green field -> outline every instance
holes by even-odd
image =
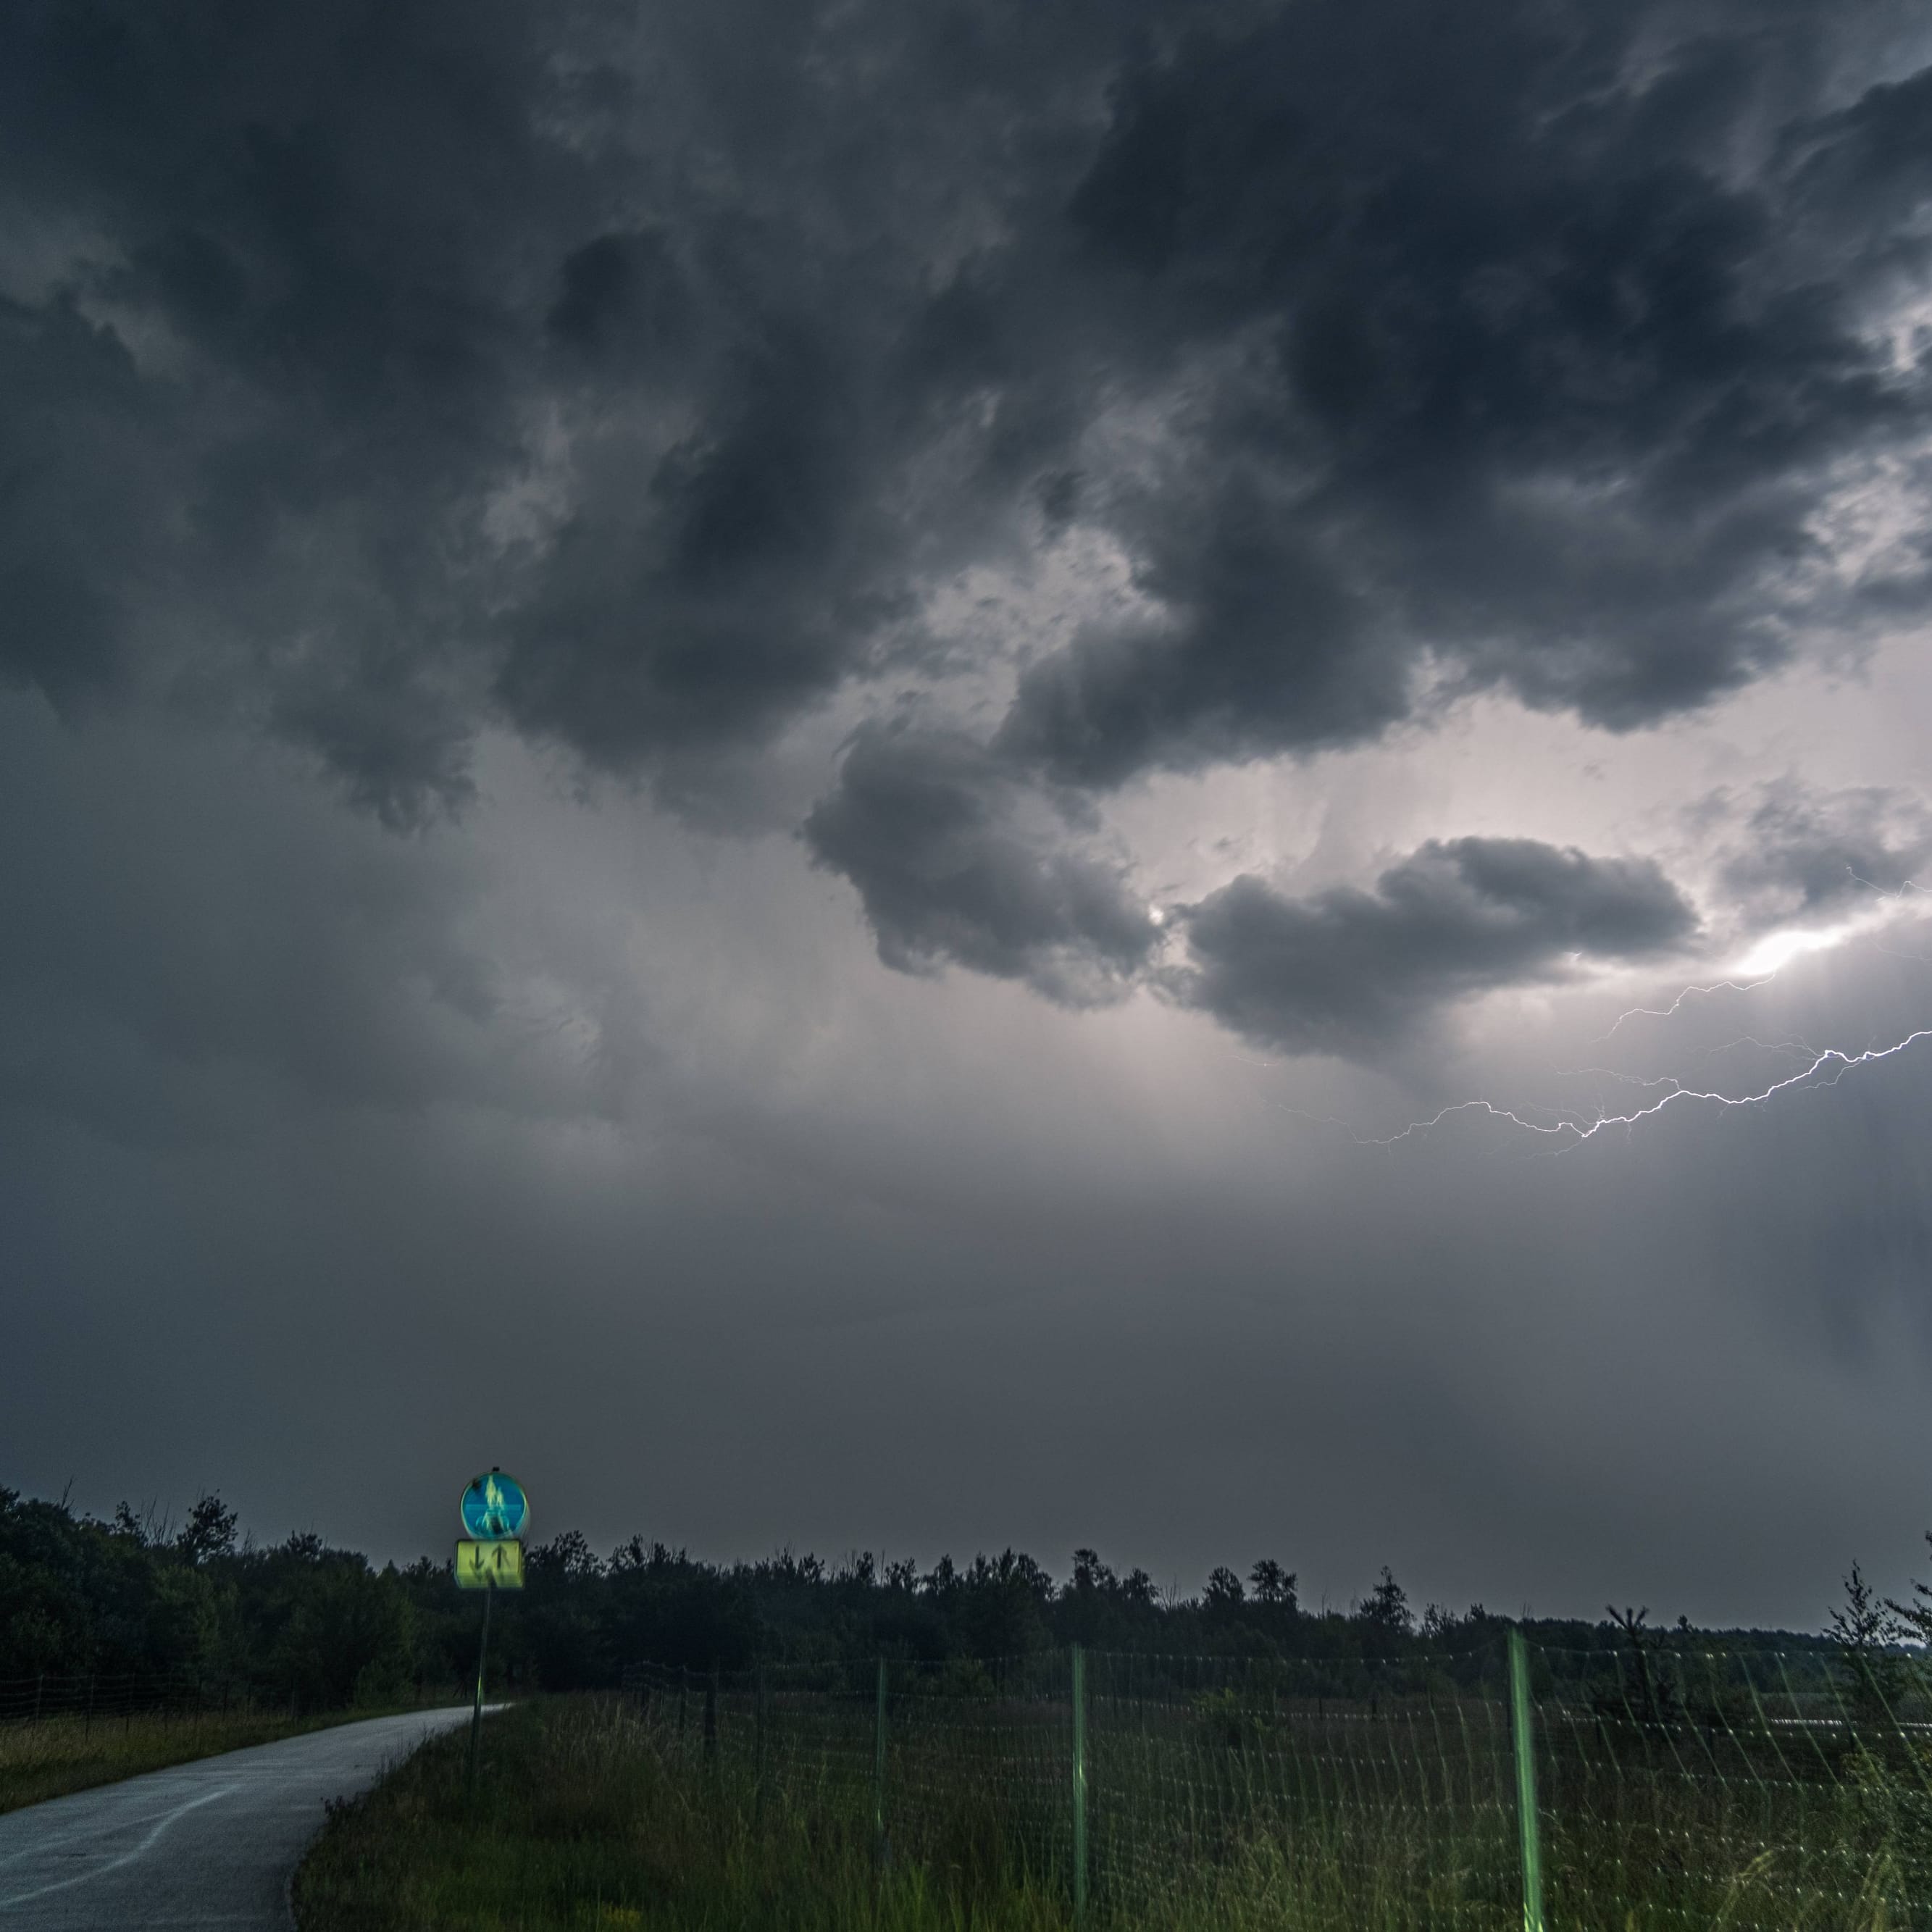
[[[626,1696],[533,1701],[490,1722],[474,1802],[466,1795],[464,1739],[439,1741],[332,1819],[296,1883],[302,1929],[640,1926],[730,1932],[862,1925],[880,1932],[1118,1925],[1160,1932],[1522,1932],[1523,1868],[1507,1706],[1481,1680],[1418,1684],[1402,1671],[1312,1694],[1279,1664],[1179,1659],[1091,1659],[1082,1703],[1080,1801],[1070,1766],[1076,1727],[1056,1655],[1009,1671],[888,1670],[882,1696],[858,1666],[634,1682]],[[1786,1684],[1781,1703],[1730,1659],[1711,1660],[1709,1702],[1659,1653],[1646,1664],[1639,1710],[1582,1681],[1555,1684],[1546,1658],[1534,1727],[1540,1867],[1550,1932],[1668,1932],[1668,1928],[1859,1932],[1932,1923],[1932,1784],[1916,1719],[1809,1684]],[[1075,1904],[1076,1847],[1086,1878],[1084,1913]]]
[[[772,1805],[762,1813],[753,1792],[661,1750],[649,1725],[617,1699],[576,1698],[526,1703],[488,1720],[476,1802],[466,1797],[466,1739],[460,1735],[429,1744],[364,1797],[338,1808],[298,1875],[294,1894],[301,1932],[497,1932],[497,1928],[650,1928],[655,1932],[812,1931],[861,1924],[886,1932],[982,1926],[988,1932],[1046,1932],[1067,1924],[1066,1903],[1055,1893],[904,1866],[879,1880],[866,1832],[854,1821]]]

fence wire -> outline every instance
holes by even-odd
[[[1379,1658],[1216,1658],[1089,1652],[938,1664],[871,1660],[709,1675],[638,1665],[624,1688],[660,1752],[710,1776],[754,1810],[782,1806],[869,1835],[880,1862],[917,1861],[939,1872],[1020,1872],[1100,1916],[1155,1923],[1251,1922],[1498,1932],[1676,1932],[1690,1925],[1737,1932],[1856,1932],[1932,1925],[1932,1698],[1916,1658],[1666,1645],[1646,1641],[1587,1652],[1527,1646],[1525,1728],[1534,1766],[1533,1831],[1523,1831],[1507,1646]]]
[[[207,1715],[249,1706],[246,1697],[231,1684],[188,1672],[127,1673],[46,1673],[0,1679],[0,1726],[77,1718],[86,1722],[139,1715],[183,1717]]]
[[[1619,1901],[1639,1910],[1639,1925],[1754,1928],[1915,1926],[1932,1922],[1932,1705],[1918,1660],[1876,1651],[1861,1660],[1649,1644],[1612,1653],[1533,1652],[1532,1706],[1542,1783],[1541,1815],[1553,1923],[1622,1923]]]

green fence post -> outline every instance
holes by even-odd
[[[767,1700],[766,1667],[761,1660],[754,1667],[753,1694],[754,1704],[754,1766],[753,1821],[754,1830],[761,1825],[764,1813],[766,1748]]]
[[[887,1664],[882,1657],[877,1660],[876,1678],[874,1778],[873,1782],[874,1842],[875,1863],[882,1871],[887,1858],[884,1799],[886,1772],[887,1706]]]
[[[1520,1630],[1512,1628],[1508,1636],[1511,1717],[1521,1852],[1524,1932],[1546,1932],[1543,1900],[1527,1644]]]
[[[1084,1653],[1082,1646],[1075,1642],[1071,1648],[1072,1680],[1073,1890],[1074,1912],[1076,1924],[1084,1920],[1088,1892],[1087,1809],[1088,1790],[1088,1754]]]

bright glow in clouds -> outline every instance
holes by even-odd
[[[1765,934],[1738,959],[1732,970],[1747,978],[1774,975],[1794,959],[1834,949],[1849,940],[1891,922],[1886,916],[1814,930],[1789,929]]]

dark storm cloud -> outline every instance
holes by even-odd
[[[593,1112],[576,1080],[550,1081],[518,1028],[503,951],[478,945],[472,920],[484,883],[475,857],[344,818],[292,774],[266,772],[230,738],[183,736],[115,724],[74,746],[50,718],[14,699],[0,705],[0,814],[13,834],[0,840],[0,902],[15,914],[0,924],[0,1110],[21,1109],[114,1143],[178,1149],[248,1140],[266,1107],[301,1117],[338,1107],[410,1112],[436,1105]]]
[[[361,800],[398,819],[461,791],[475,676],[463,661],[475,617],[465,523],[514,442],[507,370],[521,232],[564,218],[574,193],[568,167],[532,131],[546,56],[526,10],[485,3],[462,11],[416,4],[244,15],[191,5],[25,4],[0,24],[0,170],[10,215],[0,418],[8,502],[0,525],[0,665],[70,706],[135,682],[168,685],[194,703],[233,704],[317,751]]]
[[[582,508],[562,530],[534,596],[512,620],[515,640],[498,686],[512,712],[528,727],[554,733],[598,763],[620,768],[664,746],[754,731],[800,710],[836,682],[854,637],[866,634],[879,614],[849,604],[846,568],[865,467],[838,423],[856,404],[838,357],[796,340],[756,349],[727,383],[729,399],[706,411],[708,434],[666,452],[640,490],[640,500]]]
[[[558,341],[590,359],[634,358],[641,374],[657,358],[688,348],[691,328],[691,307],[685,281],[662,234],[645,232],[602,235],[571,254],[561,265],[558,297],[546,316],[546,327]]]
[[[1341,887],[1297,900],[1250,875],[1240,878],[1184,913],[1192,964],[1168,976],[1175,995],[1247,1038],[1294,1053],[1323,1052],[1373,1059],[1406,1043],[1443,1002],[1502,987],[1562,978],[1576,958],[1624,960],[1665,954],[1692,938],[1697,923],[1690,907],[1653,862],[1604,860],[1526,839],[1472,838],[1430,843],[1382,873],[1372,892]]]
[[[1124,634],[1096,629],[1027,677],[1006,733],[1064,780],[1109,784],[1149,766],[1184,766],[1367,738],[1412,708],[1419,671],[1624,729],[1700,705],[1782,662],[1828,596],[1811,579],[1826,465],[1923,427],[1923,363],[1898,370],[1864,330],[1871,305],[1924,264],[1911,214],[1925,194],[1932,117],[1912,112],[1928,77],[1814,115],[1808,97],[1845,27],[1875,25],[1877,10],[1759,10],[1732,27],[1666,8],[1508,4],[1475,9],[1312,0],[1234,40],[1192,39],[1174,58],[1130,74],[1071,214],[1097,275],[1109,275],[1148,380],[1188,378],[1164,470],[1122,493],[1112,513],[1163,616]],[[1865,586],[1892,608],[1918,594],[1895,580]]]
[[[805,834],[816,857],[856,885],[884,962],[903,971],[927,972],[951,961],[997,976],[1020,979],[1064,1004],[1086,1004],[1120,994],[1147,960],[1160,933],[1148,907],[1134,896],[1119,866],[1069,848],[1066,824],[982,747],[961,735],[942,730],[872,727],[862,730],[844,760],[838,787],[808,817]]]
[[[1820,794],[1789,778],[1764,788],[1744,806],[1736,844],[1720,869],[1720,882],[1757,924],[1837,916],[1872,908],[1875,896],[1921,890],[1928,881],[1915,879],[1932,861],[1932,815],[1922,800],[1893,788],[1864,786]],[[1707,810],[1736,811],[1738,805],[1727,796],[1709,802]]]
[[[1164,615],[1102,636],[1088,635],[1029,670],[1000,735],[1002,750],[1065,782],[1092,787],[1116,784],[1150,766],[1195,767],[1298,748],[1370,740],[1410,710],[1413,656],[1335,568],[1333,544],[1288,487],[1230,455],[1202,457],[1200,472],[1179,480],[1136,532],[1139,588],[1160,603]]]
[[[1162,929],[1120,866],[1081,849],[1064,794],[1056,804],[995,751],[944,729],[871,725],[862,730],[844,760],[838,786],[809,815],[805,835],[816,860],[855,885],[884,963],[904,972],[928,973],[948,962],[1028,983],[1069,1004],[1118,996],[1138,982],[1154,986],[1240,1034],[1288,1052],[1376,1060],[1412,1042],[1420,1028],[1454,1002],[1502,987],[1562,980],[1580,959],[1629,961],[1688,950],[1699,934],[1695,911],[1653,860],[1601,859],[1529,839],[1473,837],[1430,842],[1382,873],[1372,890],[1340,886],[1298,899],[1250,874],[1169,915],[1187,942],[1186,964],[1159,964]]]
[[[1352,4],[1218,8],[1000,6],[913,18],[889,8],[541,9],[422,0],[288,12],[39,0],[0,22],[7,235],[0,320],[0,664],[69,710],[136,686],[240,712],[310,748],[360,801],[399,822],[464,796],[473,734],[494,718],[626,772],[764,741],[842,688],[919,656],[925,595],[968,563],[1020,564],[1075,524],[1118,542],[1148,602],[1130,628],[1092,628],[1024,678],[1002,746],[1072,784],[1371,738],[1436,691],[1489,686],[1618,728],[1698,705],[1786,659],[1809,622],[1919,608],[1924,563],[1910,546],[1851,590],[1823,577],[1816,520],[1829,471],[1919,430],[1922,364],[1865,330],[1922,274],[1932,76],[1867,84],[1895,16],[1881,5],[1759,8],[1730,19],[1660,5]]]
[[[74,707],[146,683],[241,712],[314,751],[357,799],[399,823],[464,796],[470,741],[496,718],[617,770],[763,739],[880,658],[922,583],[1033,526],[1034,472],[1073,418],[1022,365],[986,391],[1001,327],[968,314],[958,263],[1029,202],[1062,194],[1080,164],[1068,145],[1137,9],[1010,8],[929,24],[746,5],[705,19],[585,4],[543,10],[428,0],[242,16],[182,0],[156,7],[52,0],[10,10],[0,28],[1,157],[12,240],[0,264],[0,418],[6,425],[0,669]]]

